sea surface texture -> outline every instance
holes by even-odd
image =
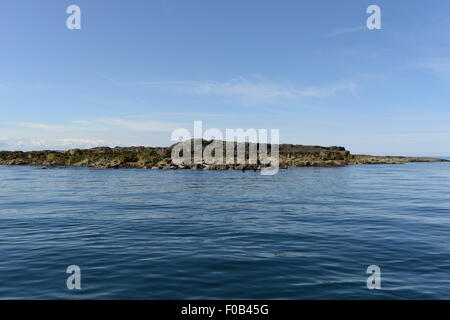
[[[360,165],[337,168],[301,168],[285,170],[274,176],[261,176],[258,172],[130,169],[104,170],[81,168],[0,167],[0,299],[7,299],[259,299],[450,299],[450,163],[412,163],[404,165]],[[367,267],[377,264],[381,271],[381,290],[368,290],[367,285]],[[72,264],[81,268],[81,290],[68,290],[66,283],[69,275],[66,270]]]

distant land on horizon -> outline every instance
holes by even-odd
[[[193,140],[183,141],[168,147],[98,147],[87,149],[72,149],[65,151],[48,150],[38,151],[0,151],[0,165],[38,165],[47,167],[62,166],[82,166],[105,169],[112,168],[176,169],[225,170],[231,169],[242,170],[259,170],[270,165],[261,163],[259,158],[255,164],[248,161],[248,151],[251,144],[259,151],[261,144],[245,143],[246,163],[224,164],[225,161],[211,164],[203,162],[199,163],[192,162],[185,164],[177,164],[172,161],[171,156],[174,148],[180,148],[187,143],[191,143],[190,150],[193,150]],[[279,144],[279,166],[283,169],[290,167],[336,167],[359,164],[402,164],[410,162],[446,162],[450,160],[444,158],[424,157],[380,156],[352,154],[343,147],[334,146],[330,147],[284,144]],[[201,140],[202,142],[203,150],[214,141]],[[237,148],[241,143],[234,143],[234,155],[235,161],[237,156]],[[269,157],[272,149],[271,144],[266,144]],[[222,144],[225,155],[225,141],[215,141]]]

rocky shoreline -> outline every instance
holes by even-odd
[[[255,164],[229,164],[211,164],[201,163],[175,164],[171,157],[173,148],[181,144],[175,144],[169,147],[100,147],[88,149],[74,149],[66,151],[54,151],[50,150],[25,152],[21,151],[0,151],[0,165],[33,165],[46,167],[65,166],[83,166],[102,169],[113,168],[176,169],[223,170],[233,169],[238,170],[258,170],[269,165],[264,165],[259,161]],[[279,144],[279,165],[282,170],[291,167],[335,167],[360,164],[402,164],[412,162],[447,162],[449,160],[434,158],[401,157],[387,156],[353,155],[343,147],[327,147],[284,144]],[[213,141],[202,140],[203,150]],[[248,161],[249,143],[245,143],[246,156]],[[271,145],[265,145],[270,156]],[[235,159],[236,157],[236,148],[239,144],[235,142]],[[260,144],[253,145],[259,150]]]

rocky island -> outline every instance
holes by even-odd
[[[168,147],[99,147],[88,149],[73,149],[66,151],[53,151],[49,150],[24,152],[20,151],[0,151],[0,165],[32,165],[48,167],[61,166],[84,166],[103,169],[112,168],[176,169],[225,170],[229,169],[244,170],[258,170],[265,166],[259,160],[255,163],[236,164],[214,164],[198,163],[179,164],[173,163],[171,155],[174,148],[180,145],[179,143]],[[343,147],[330,147],[284,144],[278,145],[279,153],[279,166],[283,169],[290,167],[334,167],[359,164],[402,164],[410,162],[448,162],[444,159],[412,157],[353,155]],[[212,141],[202,140],[201,145],[205,149]],[[248,151],[251,143],[245,143],[246,156],[248,159]],[[272,149],[269,143],[266,147],[269,155]],[[261,144],[252,144],[259,151]],[[236,156],[236,149],[240,143],[234,143]],[[192,143],[192,141],[186,141],[181,143]],[[218,143],[226,144],[222,141]]]

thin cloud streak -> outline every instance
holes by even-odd
[[[202,96],[218,96],[235,98],[246,101],[254,101],[258,102],[266,100],[279,99],[296,100],[309,97],[317,98],[333,96],[342,92],[354,92],[358,87],[356,83],[352,81],[342,81],[326,86],[308,86],[302,87],[293,85],[276,83],[261,80],[255,81],[240,77],[231,80],[222,82],[216,81],[163,81],[147,82],[144,84],[174,88],[178,93]]]
[[[287,99],[297,99],[307,97],[313,97],[318,98],[322,97],[333,96],[340,92],[344,92],[348,91],[352,92],[356,89],[357,85],[352,82],[335,84],[323,87],[312,87],[314,86],[304,87],[286,86],[277,84],[260,82],[252,82],[242,79],[239,79],[227,82],[209,82],[203,83],[190,89],[190,92],[199,95],[208,95],[233,96],[258,100],[278,98]]]
[[[26,128],[32,129],[36,129],[50,131],[57,131],[74,129],[75,127],[64,126],[58,125],[50,125],[41,123],[27,122],[14,122],[9,124],[12,124],[10,125]]]
[[[101,121],[99,122],[110,125],[129,130],[137,131],[150,132],[169,132],[178,127],[179,127],[179,124],[166,122],[148,120],[142,121],[134,121],[117,118],[104,118],[99,120]]]
[[[147,141],[151,141],[155,137],[161,141],[167,140],[163,137],[168,137],[170,132],[175,129],[183,126],[183,124],[150,120],[132,120],[121,118],[99,118],[101,119],[83,120],[78,119],[70,122],[71,126],[59,125],[52,125],[44,123],[30,122],[8,122],[6,127],[0,127],[0,150],[31,150],[54,149],[59,150],[75,148],[90,148],[100,146],[111,146],[149,145]]]
[[[417,65],[421,68],[424,68],[429,70],[437,76],[441,78],[446,80],[450,79],[450,59],[444,58],[446,59],[433,59],[421,62]]]
[[[175,128],[180,127],[180,124],[169,122],[146,120],[135,121],[119,118],[102,118],[95,120],[88,121],[86,120],[75,120],[71,122],[75,125],[73,126],[55,125],[51,125],[43,123],[27,122],[9,122],[8,124],[14,127],[18,127],[42,131],[59,131],[59,132],[71,130],[96,130],[101,128],[103,130],[107,129],[114,130],[118,128],[135,131],[150,132],[170,132]]]
[[[0,149],[15,150],[33,150],[54,149],[58,150],[76,148],[90,148],[100,146],[111,146],[116,145],[101,139],[88,139],[72,138],[50,139],[36,139],[32,140],[26,139],[0,139]]]
[[[354,33],[362,31],[367,30],[367,27],[365,26],[358,26],[354,27],[340,28],[335,30],[328,35],[329,36],[333,37],[334,36],[339,36]]]

